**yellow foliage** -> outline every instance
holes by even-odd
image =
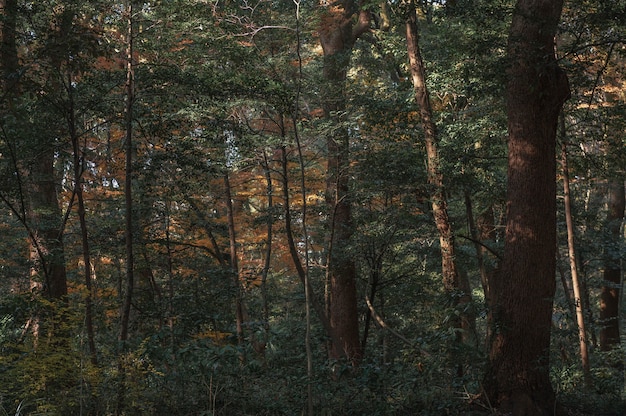
[[[232,336],[232,333],[227,332],[223,332],[212,330],[205,330],[194,335],[193,337],[200,340],[203,339],[209,339],[219,346],[225,344],[227,339]]]

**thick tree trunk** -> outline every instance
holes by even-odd
[[[429,94],[426,84],[426,74],[419,46],[419,36],[415,4],[410,1],[406,24],[406,34],[407,48],[413,85],[415,93],[415,100],[419,108],[423,128],[427,159],[428,184],[432,186],[431,197],[431,202],[434,219],[439,235],[442,264],[442,273],[444,289],[450,297],[451,304],[461,310],[466,310],[465,306],[471,302],[470,286],[467,277],[459,274],[455,261],[455,253],[454,236],[449,219],[443,177],[440,167],[440,162],[437,141],[437,136]],[[463,312],[458,315],[459,319],[452,324],[461,330],[458,334],[459,340],[467,341],[473,337],[475,325],[474,317],[471,313]]]
[[[555,395],[549,379],[549,349],[553,300],[555,289],[556,209],[556,132],[558,117],[563,103],[569,96],[567,77],[557,64],[554,53],[554,38],[562,8],[562,0],[518,0],[514,13],[509,35],[508,54],[509,64],[507,88],[507,101],[509,144],[508,165],[507,214],[504,255],[501,270],[492,287],[492,303],[495,329],[491,344],[485,387],[491,403],[517,415],[546,415],[554,412]]]
[[[31,252],[31,259],[34,268],[33,273],[43,279],[43,293],[53,299],[59,299],[67,295],[67,285],[64,248],[62,237],[62,216],[59,206],[54,173],[55,149],[49,145],[36,156],[29,169],[30,188],[29,193],[28,215],[34,239],[30,244],[34,246]]]
[[[622,284],[621,276],[622,272],[620,262],[619,248],[621,226],[624,218],[625,206],[625,190],[623,178],[610,178],[608,185],[608,207],[605,242],[607,241],[605,249],[605,262],[603,276],[604,280],[600,297],[600,347],[604,352],[620,345],[619,314],[620,289]]]
[[[362,354],[360,345],[356,291],[356,271],[354,261],[348,250],[353,230],[351,206],[349,191],[349,135],[344,123],[344,115],[346,107],[345,83],[354,41],[369,27],[370,14],[365,11],[358,12],[356,1],[344,0],[323,7],[319,30],[320,40],[324,55],[324,68],[323,72],[325,80],[323,102],[324,115],[333,122],[333,127],[327,137],[328,160],[327,175],[326,200],[330,214],[329,239],[328,279],[330,283],[329,316],[331,331],[331,342],[330,357],[334,359],[346,358],[355,364],[360,360]],[[354,15],[359,17],[353,22]]]
[[[29,234],[32,286],[43,288],[43,293],[53,299],[63,298],[67,293],[67,287],[64,248],[62,239],[63,221],[58,199],[54,173],[55,149],[49,137],[43,137],[37,145],[26,146],[28,152],[20,156],[20,160],[15,160],[16,173],[20,181],[19,190],[23,199],[20,203],[22,208],[22,220]],[[9,101],[9,112],[12,107],[10,102],[19,96],[19,63],[16,39],[16,26],[18,9],[17,0],[0,0],[0,71],[3,97]],[[26,197],[21,193],[27,190]],[[21,188],[24,183],[25,189]]]

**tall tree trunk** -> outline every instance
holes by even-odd
[[[330,357],[334,359],[345,358],[354,364],[358,363],[362,355],[359,337],[356,285],[356,271],[354,261],[348,250],[353,230],[351,204],[349,192],[349,135],[345,123],[346,98],[345,83],[353,46],[357,38],[369,28],[370,12],[359,11],[357,3],[353,0],[340,0],[330,4],[323,2],[319,30],[320,40],[324,55],[324,69],[323,106],[325,117],[334,123],[326,139],[328,154],[326,198],[330,216],[329,229],[329,255],[327,271],[330,284],[329,309],[330,328],[333,333],[331,339]]]
[[[493,206],[491,205],[486,209],[479,213],[478,218],[475,218],[471,196],[466,189],[465,196],[466,213],[468,218],[468,226],[475,250],[485,302],[485,306],[488,311],[486,333],[483,341],[483,345],[488,348],[493,332],[491,305],[491,290],[490,288],[499,265],[500,257],[497,258],[497,262],[495,266],[490,266],[488,262],[487,249],[488,245],[483,242],[493,242],[496,238]]]
[[[620,345],[619,314],[620,291],[622,284],[621,276],[622,272],[620,262],[619,248],[621,236],[620,232],[625,210],[625,190],[623,178],[609,178],[608,185],[608,208],[605,241],[605,255],[603,277],[603,283],[600,298],[600,332],[599,337],[601,350],[607,351]]]
[[[330,322],[322,304],[316,298],[309,279],[306,277],[307,271],[303,265],[298,252],[296,245],[292,228],[292,223],[290,202],[289,185],[287,152],[285,146],[281,146],[282,185],[283,201],[283,211],[285,226],[285,231],[290,255],[299,278],[302,284],[306,287],[304,291],[309,293],[310,303],[325,331],[333,343],[340,344],[341,342],[336,333],[331,328]]]
[[[234,210],[232,201],[231,186],[228,172],[224,172],[224,179],[225,195],[227,211],[228,229],[230,253],[230,265],[233,278],[233,282],[235,289],[235,307],[236,329],[238,343],[241,347],[244,342],[244,309],[242,295],[242,289],[240,280],[238,260],[236,235],[234,215]],[[240,359],[243,360],[244,356],[240,354]]]
[[[167,275],[168,279],[167,286],[168,291],[167,312],[167,324],[170,331],[170,351],[173,361],[176,357],[176,334],[174,328],[176,318],[175,299],[175,286],[174,255],[174,251],[172,247],[171,234],[170,230],[172,222],[171,219],[171,201],[168,197],[165,203],[165,221],[164,225],[166,250],[167,254]]]
[[[263,151],[263,157],[261,163],[264,173],[266,181],[267,208],[266,233],[266,242],[263,267],[261,273],[261,282],[260,287],[261,295],[264,336],[263,343],[265,347],[268,341],[270,328],[269,323],[269,307],[267,295],[267,280],[271,266],[272,260],[273,228],[274,218],[273,209],[274,211],[273,195],[274,189],[270,167],[269,160],[265,151]]]
[[[3,123],[12,119],[19,132],[8,148],[11,159],[18,202],[14,203],[3,195],[2,199],[22,223],[29,237],[30,287],[42,292],[49,300],[61,300],[59,307],[52,305],[50,313],[44,321],[40,315],[40,308],[36,309],[26,325],[34,337],[34,346],[37,350],[40,335],[45,330],[49,341],[48,345],[53,346],[57,358],[65,357],[69,350],[69,335],[63,322],[67,319],[66,312],[67,280],[64,243],[62,239],[65,220],[62,216],[58,197],[55,170],[56,154],[54,134],[43,134],[32,136],[31,123],[15,111],[15,105],[22,97],[17,39],[18,4],[16,0],[0,0],[0,91],[3,101],[1,113],[3,117],[12,114],[8,119],[3,119]],[[53,93],[61,93],[59,88]]]
[[[134,150],[133,141],[133,125],[134,85],[133,40],[133,16],[132,0],[127,0],[126,5],[127,31],[126,48],[126,78],[125,91],[126,95],[125,114],[125,188],[124,192],[125,198],[125,244],[126,266],[126,291],[122,308],[119,339],[123,345],[127,341],[128,335],[130,315],[132,305],[134,285],[133,218],[133,194],[132,189],[133,169],[133,154]]]
[[[476,258],[486,305],[489,306],[489,281],[484,259],[486,249],[481,243],[478,231],[474,217],[473,206],[469,190],[465,189],[464,194],[465,205],[469,231],[476,253]]]
[[[117,387],[118,391],[116,414],[120,415],[125,413],[126,407],[126,369],[124,361],[124,355],[128,338],[129,326],[133,299],[134,283],[134,254],[133,249],[134,239],[133,228],[134,224],[133,217],[133,192],[132,188],[133,176],[133,155],[134,151],[133,140],[134,75],[133,49],[133,39],[134,35],[133,24],[133,13],[132,0],[126,0],[125,9],[127,30],[126,37],[126,77],[125,92],[126,96],[124,125],[125,131],[125,185],[124,189],[125,205],[125,241],[126,285],[121,312],[119,340],[121,349],[118,359],[119,383]]]
[[[454,236],[449,219],[443,177],[440,167],[440,161],[437,142],[437,136],[429,94],[426,84],[426,73],[419,46],[419,37],[417,17],[414,0],[408,4],[406,27],[406,37],[408,54],[416,104],[418,105],[423,128],[427,159],[428,184],[432,186],[431,197],[431,202],[434,219],[439,235],[442,266],[443,287],[450,299],[452,305],[462,311],[467,310],[466,306],[471,303],[471,294],[469,281],[466,275],[459,274],[455,261],[455,253]],[[458,334],[459,341],[467,341],[473,338],[475,331],[475,319],[472,313],[461,312],[457,321],[452,324],[461,330]]]
[[[78,212],[81,234],[81,240],[83,253],[84,273],[84,279],[86,291],[85,300],[85,323],[87,334],[90,360],[93,365],[97,365],[97,355],[94,332],[92,306],[92,269],[85,208],[84,201],[82,177],[84,169],[83,160],[80,155],[79,137],[76,128],[75,113],[72,88],[72,77],[70,76],[68,87],[69,106],[68,110],[68,125],[72,144],[74,179],[74,194],[76,195],[78,206]]]
[[[54,166],[55,162],[55,150],[51,143],[46,143],[34,158],[28,170],[28,175],[30,180],[29,199],[28,203],[30,224],[34,237],[31,260],[34,268],[33,273],[43,279],[43,293],[53,299],[59,299],[67,295],[67,281],[63,240],[62,239],[63,221],[57,194]]]
[[[300,192],[302,200],[302,232],[304,243],[305,272],[304,281],[305,307],[305,349],[307,365],[307,416],[314,416],[313,378],[314,372],[313,353],[311,343],[311,309],[313,294],[310,288],[310,277],[309,238],[307,220],[308,209],[307,202],[307,191],[305,171],[305,162],[300,137],[298,122],[300,116],[299,112],[303,75],[303,64],[301,52],[302,44],[300,30],[300,2],[295,1],[296,8],[295,12],[296,24],[296,33],[298,65],[297,91],[295,97],[291,121],[293,128],[294,138],[296,143],[300,170]]]
[[[18,79],[17,75],[19,67],[19,62],[17,52],[16,38],[17,0],[0,0],[0,36],[2,37],[0,43],[0,65],[2,69],[0,73],[2,77],[2,93],[9,95],[18,83]]]
[[[558,67],[554,51],[554,39],[562,8],[562,0],[518,0],[511,25],[507,52],[509,61],[507,86],[508,140],[508,166],[507,213],[504,255],[500,272],[492,287],[492,300],[495,332],[490,347],[488,366],[484,384],[491,403],[517,415],[546,415],[554,413],[555,395],[549,378],[549,351],[556,264],[556,133],[558,117],[564,102],[570,95],[566,74]]]
[[[588,390],[591,386],[591,378],[585,321],[582,299],[582,292],[579,277],[575,246],[574,224],[573,222],[571,204],[569,171],[567,151],[567,145],[565,141],[562,144],[562,170],[564,193],[564,202],[566,222],[568,247],[568,254],[570,266],[574,296],[574,301],[579,337],[579,344],[581,361],[585,386]],[[560,129],[563,131],[562,138],[564,138],[564,120],[561,114]]]
[[[63,298],[67,293],[67,281],[63,239],[63,221],[58,198],[54,172],[55,158],[54,137],[45,135],[45,137],[36,137],[32,140],[38,140],[37,145],[20,146],[27,149],[27,154],[14,156],[17,177],[27,186],[19,191],[27,191],[26,198],[22,193],[23,221],[30,236],[30,247],[29,254],[32,266],[31,273],[33,280],[32,285],[42,287],[45,295],[53,299]],[[18,5],[16,0],[0,0],[0,58],[2,92],[10,110],[14,99],[19,97],[19,63],[16,36]]]

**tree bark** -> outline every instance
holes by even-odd
[[[236,235],[233,204],[232,201],[231,186],[227,170],[224,174],[224,181],[226,205],[227,209],[228,228],[230,255],[230,265],[233,278],[233,282],[235,289],[235,307],[236,329],[238,343],[241,347],[244,342],[244,309],[242,295],[242,291],[239,272]],[[245,357],[241,355],[240,357],[242,361]]]
[[[589,389],[592,383],[590,368],[585,321],[582,299],[582,290],[579,278],[575,246],[574,224],[573,222],[571,204],[569,171],[567,149],[567,145],[564,141],[562,144],[562,170],[564,194],[564,204],[566,221],[568,248],[568,255],[569,259],[574,297],[574,301],[579,337],[579,347],[585,387]],[[562,115],[560,118],[561,130],[564,131],[564,121]]]
[[[315,312],[324,328],[326,333],[336,345],[341,343],[335,331],[332,330],[328,316],[325,311],[322,304],[318,302],[315,296],[309,280],[307,277],[307,272],[301,261],[295,242],[292,226],[289,187],[289,181],[287,165],[287,154],[285,146],[281,146],[281,153],[282,181],[283,203],[283,211],[285,226],[285,231],[290,254],[300,281],[305,287],[305,293],[308,292],[310,296],[310,305]]]
[[[486,260],[488,251],[484,243],[485,241],[492,242],[496,239],[494,215],[492,205],[483,211],[479,213],[478,218],[475,219],[472,201],[469,191],[465,190],[465,199],[466,213],[468,220],[468,226],[474,245],[484,298],[484,303],[487,311],[491,311],[491,285],[499,265],[499,258],[495,266],[490,266]],[[492,335],[492,321],[493,317],[491,312],[488,312],[487,317],[487,324],[485,337],[482,343],[488,349]]]
[[[352,0],[340,0],[329,4],[324,3],[319,29],[320,41],[324,55],[324,64],[323,73],[325,81],[322,100],[325,117],[333,122],[331,129],[326,138],[328,154],[326,200],[330,212],[329,233],[329,255],[327,272],[330,284],[329,307],[330,328],[332,332],[330,354],[331,359],[346,358],[354,364],[358,363],[362,356],[359,335],[356,287],[356,270],[354,262],[348,251],[353,230],[351,205],[349,191],[349,134],[345,124],[346,98],[345,83],[353,46],[357,38],[369,28],[370,14],[365,10],[360,11],[356,2]]]
[[[76,195],[78,206],[78,212],[81,234],[81,241],[83,253],[84,280],[86,292],[85,297],[85,323],[88,341],[90,360],[93,365],[98,365],[93,322],[92,303],[92,283],[91,260],[85,209],[84,201],[82,177],[83,173],[83,161],[80,155],[79,136],[76,130],[75,110],[72,91],[70,89],[68,94],[69,98],[68,124],[73,154],[74,188],[74,194]],[[70,75],[68,88],[71,88],[72,80]]]
[[[294,138],[296,143],[300,170],[300,190],[302,201],[302,234],[304,242],[305,273],[304,280],[305,308],[305,349],[307,365],[307,414],[311,416],[315,415],[313,386],[314,378],[314,367],[313,354],[311,342],[311,311],[313,295],[310,284],[310,265],[309,250],[310,252],[307,218],[308,211],[307,206],[307,190],[305,172],[305,162],[300,137],[298,122],[300,116],[299,111],[303,76],[302,43],[300,31],[300,2],[294,2],[296,6],[295,14],[296,20],[296,34],[297,46],[298,68],[297,88],[291,117],[291,121],[293,128]]]
[[[134,283],[133,220],[133,195],[132,190],[133,166],[133,155],[134,151],[133,142],[133,123],[134,89],[133,34],[132,1],[128,0],[126,3],[127,34],[126,45],[126,82],[125,86],[126,100],[124,116],[125,114],[125,186],[124,190],[125,202],[125,245],[126,267],[126,291],[122,308],[119,339],[123,345],[127,341],[128,337],[129,323],[133,297]]]
[[[262,308],[264,335],[264,345],[268,342],[270,328],[269,325],[269,307],[267,293],[267,280],[271,266],[272,260],[273,229],[274,217],[273,209],[274,211],[273,195],[274,189],[269,161],[266,152],[263,150],[263,157],[261,163],[266,181],[267,211],[266,230],[266,242],[263,267],[261,273],[261,286],[260,284]]]
[[[67,281],[64,248],[62,237],[63,229],[63,220],[59,204],[55,179],[55,150],[52,135],[43,137],[33,137],[32,140],[38,142],[19,147],[26,149],[24,154],[14,154],[15,172],[19,180],[22,214],[22,221],[30,236],[31,286],[42,288],[45,295],[53,299],[59,299],[67,296]],[[13,108],[12,103],[20,94],[19,72],[20,68],[17,46],[16,32],[18,5],[16,0],[0,0],[0,73],[3,98],[8,101],[9,112]]]
[[[125,182],[124,187],[125,209],[125,232],[126,290],[122,304],[120,323],[120,332],[118,338],[120,342],[120,349],[118,359],[118,369],[119,375],[116,410],[117,415],[125,414],[126,404],[126,367],[124,361],[124,355],[128,338],[131,311],[132,307],[134,287],[135,265],[133,248],[134,240],[133,225],[133,195],[132,188],[134,151],[133,142],[133,127],[134,87],[133,36],[133,13],[132,0],[126,0],[125,7],[127,31],[126,36],[126,78],[125,89],[126,99],[124,115],[125,143]]]
[[[31,259],[33,266],[32,274],[43,277],[43,293],[52,299],[61,299],[67,295],[67,280],[65,263],[64,246],[62,238],[62,216],[58,201],[55,178],[54,166],[55,160],[55,148],[49,143],[37,155],[33,155],[34,159],[28,171],[28,175],[30,180],[29,199],[28,207],[30,224],[34,241],[31,241]]]
[[[516,415],[547,415],[554,413],[555,395],[549,379],[549,350],[553,299],[555,291],[556,209],[556,135],[558,117],[564,102],[570,96],[566,74],[558,67],[554,51],[554,39],[562,8],[562,0],[518,0],[511,25],[507,51],[509,63],[507,87],[508,139],[508,165],[507,214],[504,255],[501,270],[492,287],[492,299],[494,328],[484,386],[491,403],[505,411],[511,411]]]
[[[428,89],[426,83],[426,73],[419,45],[419,37],[417,15],[414,2],[412,0],[408,6],[406,25],[406,37],[408,54],[416,104],[418,105],[423,128],[427,159],[427,165],[428,183],[431,187],[431,203],[435,224],[439,234],[442,268],[443,285],[453,307],[465,310],[471,299],[469,280],[459,274],[455,261],[455,248],[453,231],[449,220],[443,176],[440,167],[440,160],[437,142],[437,134]],[[457,320],[453,320],[453,326],[463,330],[458,332],[458,340],[466,342],[473,337],[475,325],[472,313],[462,312]]]
[[[620,342],[619,314],[620,291],[622,283],[621,276],[622,272],[620,262],[619,248],[621,226],[624,218],[625,206],[625,190],[623,178],[610,178],[608,184],[608,208],[605,239],[607,243],[605,247],[605,262],[603,274],[603,283],[600,298],[600,331],[599,338],[601,350],[607,351],[619,346]]]
[[[16,34],[17,4],[17,0],[0,0],[0,36],[2,36],[0,43],[0,56],[2,59],[0,64],[2,68],[1,74],[2,76],[2,92],[6,94],[10,93],[17,84],[18,80],[18,76],[19,62],[17,53]]]

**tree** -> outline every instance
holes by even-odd
[[[85,291],[85,323],[87,334],[90,360],[93,365],[97,365],[97,355],[93,322],[92,287],[92,265],[89,241],[89,236],[86,219],[83,176],[85,169],[84,149],[80,149],[80,139],[76,124],[76,113],[74,97],[72,86],[73,76],[70,72],[67,89],[68,97],[67,119],[68,129],[72,150],[72,154],[74,189],[73,193],[76,197],[77,201],[77,212],[79,219],[84,271]]]
[[[574,297],[574,304],[578,329],[581,361],[585,385],[586,389],[591,387],[591,379],[589,359],[587,344],[587,337],[583,305],[582,291],[578,271],[578,263],[576,255],[574,228],[574,221],[572,217],[572,206],[570,194],[570,176],[569,172],[567,143],[563,142],[561,148],[564,207],[566,221],[568,248],[568,252]],[[564,121],[560,116],[560,129],[562,132],[562,140],[565,140]]]
[[[624,130],[623,108],[620,114],[618,96],[611,94],[610,90],[619,78],[614,72],[619,71],[625,64],[624,57],[617,54],[613,59],[614,44],[611,44],[604,67],[606,78],[604,89],[609,90],[603,93],[603,100],[609,107],[607,121],[606,153],[605,158],[618,168],[614,171],[609,168],[606,193],[607,210],[603,236],[604,244],[604,252],[602,276],[603,281],[600,296],[599,322],[600,326],[599,338],[600,350],[609,351],[620,346],[620,292],[622,287],[623,259],[622,243],[623,239],[622,231],[626,206],[626,192],[624,180],[625,174],[623,167],[624,137],[619,132]],[[607,67],[612,59],[616,62],[610,71]]]
[[[407,30],[406,0],[254,1],[177,0],[133,2],[132,26],[127,24],[128,0],[52,0],[45,2],[0,0],[6,12],[1,20],[3,84],[0,111],[0,414],[28,414],[299,414],[342,414],[481,413],[467,406],[481,390],[482,350],[456,346],[463,311],[480,305],[480,280],[495,322],[490,326],[487,313],[476,314],[476,333],[494,339],[492,385],[484,384],[501,413],[542,413],[550,404],[526,403],[544,398],[539,390],[547,385],[545,333],[549,324],[550,273],[545,263],[554,242],[545,231],[555,227],[548,212],[558,208],[558,233],[566,234],[562,204],[538,210],[532,203],[554,199],[544,191],[556,174],[543,166],[512,177],[506,265],[502,274],[495,273],[502,258],[506,167],[505,74],[518,75],[519,63],[505,65],[506,29],[513,9],[510,0],[416,1],[420,52],[415,24]],[[597,314],[606,256],[624,254],[621,228],[614,241],[605,234],[608,172],[623,180],[623,15],[619,6],[572,0],[559,32],[559,62],[567,66],[574,97],[564,112],[570,146],[572,218],[583,279],[589,282],[590,307]],[[38,232],[28,211],[35,178],[27,174],[41,154],[52,167],[59,212],[41,208],[35,213],[49,215],[51,229],[62,229],[68,293],[60,302],[30,291],[29,233]],[[551,348],[550,375],[563,406],[603,400],[604,413],[621,414],[609,388],[621,387],[612,358],[621,358],[617,347],[589,362],[601,395],[580,388],[571,360],[578,344],[560,291],[555,292],[552,337],[561,349]],[[509,115],[516,120],[531,113],[515,106],[530,101],[539,117],[523,124],[543,132],[525,141],[526,148],[541,148],[542,162],[554,161],[545,119],[558,110],[547,105],[554,84],[524,78],[531,90],[509,96]],[[544,219],[525,246],[512,237],[517,227],[529,229],[526,209]],[[472,283],[477,302],[450,308],[464,275]],[[407,34],[415,47],[415,86],[407,59]],[[520,154],[522,135],[511,125],[511,156]],[[528,66],[548,75],[555,64],[537,58]],[[332,283],[331,320],[321,295]],[[128,312],[126,340],[120,341],[124,305]],[[91,295],[93,337],[84,311]],[[467,386],[466,401],[457,398],[459,382]],[[135,86],[128,101],[129,60]],[[39,339],[26,325],[39,320]],[[134,53],[126,53],[131,26]],[[134,259],[126,260],[126,243],[131,243]],[[551,43],[541,51],[550,61]],[[462,361],[463,378],[453,377]],[[488,299],[493,290],[496,303],[491,310]],[[125,217],[126,196],[133,205]]]
[[[29,29],[47,39],[47,43],[33,45],[42,55],[43,80],[37,77],[41,75],[35,71],[29,71],[27,81],[21,79],[27,71],[24,63],[20,64],[17,41],[17,21],[20,11],[16,1],[9,0],[0,5],[3,13],[1,49],[4,100],[10,100],[11,116],[3,121],[5,125],[15,123],[10,129],[12,137],[5,137],[6,142],[13,142],[13,175],[16,179],[14,186],[18,191],[18,203],[23,211],[21,222],[27,229],[30,236],[30,252],[32,284],[42,289],[42,293],[53,299],[63,298],[67,293],[67,279],[63,240],[64,221],[60,209],[55,178],[56,147],[53,124],[46,129],[42,129],[40,124],[29,121],[23,112],[28,105],[34,105],[29,111],[38,111],[47,105],[46,101],[53,95],[61,92],[56,74],[59,69],[66,51],[60,40],[69,28],[63,25],[60,18],[51,28],[34,26]],[[36,84],[42,81],[39,100],[34,102],[26,98],[24,84]],[[42,118],[51,117],[49,121],[54,119],[48,110]],[[55,53],[50,53],[54,46]]]
[[[549,353],[553,298],[555,291],[556,209],[556,132],[559,113],[564,102],[570,96],[567,77],[557,64],[554,48],[554,38],[561,13],[562,1],[540,0],[519,0],[516,5],[509,33],[507,52],[509,62],[507,86],[508,144],[508,164],[507,213],[504,255],[500,272],[493,285],[492,304],[495,328],[490,348],[485,384],[486,391],[492,403],[520,415],[546,415],[553,413],[555,398],[549,375]]]
[[[0,53],[2,57],[2,92],[5,94],[11,93],[13,88],[16,84],[18,77],[19,62],[18,61],[16,41],[17,0],[2,0],[0,3],[0,12],[2,17],[2,21],[0,25],[0,34],[1,38],[0,47]]]
[[[564,10],[562,30],[559,36],[559,50],[569,66],[570,77],[573,88],[572,98],[565,112],[569,141],[576,141],[576,146],[569,147],[572,175],[572,200],[574,208],[578,205],[579,218],[578,231],[579,242],[578,247],[583,288],[583,307],[591,329],[588,333],[592,345],[596,346],[596,328],[600,350],[610,350],[619,343],[619,310],[620,270],[619,259],[623,257],[622,236],[620,229],[623,220],[624,156],[624,90],[622,86],[625,64],[622,45],[626,36],[623,23],[625,12],[623,1],[606,3],[596,8],[586,0],[577,0],[568,3]],[[595,278],[602,282],[599,293],[594,290]],[[602,255],[598,257],[598,243],[602,249]]]
[[[619,246],[621,225],[624,219],[625,203],[625,187],[622,178],[609,178],[608,183],[608,209],[606,223],[605,263],[603,273],[603,283],[600,298],[600,329],[599,340],[601,349],[607,351],[618,346],[620,342],[619,317],[619,305],[621,281],[620,253]]]
[[[345,85],[352,49],[356,40],[369,28],[370,12],[364,9],[360,10],[355,0],[342,0],[335,3],[325,3],[321,10],[321,17],[319,29],[320,41],[324,55],[323,73],[324,77],[322,104],[325,116],[332,124],[326,138],[328,157],[326,197],[329,213],[328,279],[330,284],[329,313],[332,340],[339,340],[341,344],[331,341],[330,356],[335,359],[346,358],[356,364],[362,357],[359,335],[356,288],[356,271],[354,261],[348,250],[353,232],[351,200],[349,189],[349,174],[350,160],[349,156],[350,136],[345,124],[346,100]]]
[[[457,269],[454,236],[448,213],[448,207],[443,174],[440,167],[440,159],[438,147],[436,128],[433,118],[433,113],[426,81],[426,73],[419,45],[419,36],[415,4],[412,0],[408,5],[406,27],[407,50],[410,64],[410,69],[415,95],[415,100],[418,106],[424,133],[424,140],[426,149],[428,184],[432,186],[431,201],[433,215],[439,236],[441,254],[443,286],[451,301],[452,305],[461,309],[458,322],[454,322],[454,327],[462,330],[457,333],[459,340],[467,340],[472,338],[475,328],[474,320],[467,307],[471,300],[471,291],[467,275],[463,278]]]
[[[235,214],[233,206],[232,188],[230,182],[228,169],[230,169],[230,164],[227,160],[224,172],[224,184],[227,213],[229,244],[229,256],[235,294],[235,306],[236,328],[237,337],[239,345],[243,345],[244,339],[244,306],[242,298],[242,294],[241,281],[237,249],[237,239],[235,227]],[[244,360],[243,354],[240,360]]]

